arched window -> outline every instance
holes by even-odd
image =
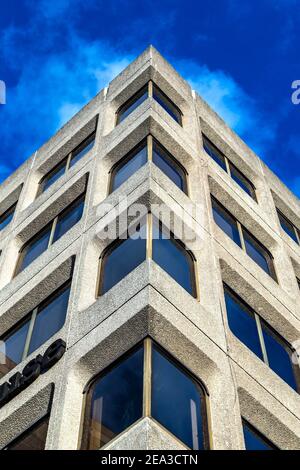
[[[138,420],[146,416],[151,417],[175,436],[188,447],[196,450],[209,448],[207,428],[206,405],[206,393],[200,383],[160,347],[147,338],[141,345],[134,349],[110,367],[96,379],[88,389],[87,396],[83,436],[83,447],[90,450],[101,448]]]
[[[187,173],[183,166],[151,135],[148,135],[148,137],[121,159],[111,170],[111,177],[109,191],[111,193],[117,189],[142,167],[149,161],[151,161],[178,187],[188,195]]]
[[[175,239],[172,233],[166,231],[161,222],[160,222],[155,218],[153,218],[152,252],[153,260],[194,297],[197,297],[197,292],[195,278],[194,260],[192,255],[179,240]]]
[[[106,249],[101,257],[98,294],[103,295],[143,262],[147,257],[151,258],[188,292],[197,299],[197,292],[195,270],[195,265],[193,255],[185,247],[183,243],[174,238],[173,234],[165,229],[162,223],[149,213],[147,218],[143,218],[141,223],[137,227],[137,231],[133,233],[125,239],[119,239],[114,242]]]

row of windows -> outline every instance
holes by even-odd
[[[219,164],[223,170],[227,172],[236,183],[251,197],[256,201],[255,188],[251,181],[236,168],[223,153],[219,151],[216,147],[206,136],[202,135],[203,139],[203,146],[205,150],[215,162]]]
[[[209,449],[211,445],[207,419],[208,395],[202,383],[198,380],[165,351],[148,337],[144,341],[95,378],[87,388],[85,406],[85,415],[83,423],[81,449],[94,450],[102,448],[117,436],[139,420],[145,417],[150,417],[164,428],[170,432],[190,449],[198,450]],[[7,446],[5,450],[41,450],[45,448],[49,419],[49,414]],[[246,450],[270,450],[276,448],[273,444],[246,421],[242,419],[245,446]]]
[[[220,228],[241,248],[268,274],[277,282],[277,279],[273,262],[273,258],[271,254],[248,230],[240,224],[240,222],[233,216],[212,196],[212,202],[213,216],[215,221]]]
[[[117,240],[110,245],[103,253],[100,259],[98,295],[103,295],[130,273],[146,259],[151,258],[192,296],[198,297],[197,279],[194,256],[184,246],[181,242],[168,234],[161,222],[150,214],[141,221],[129,238]],[[283,338],[227,286],[223,286],[229,327],[233,334],[264,362],[280,377],[295,390],[299,392],[299,368],[292,361],[295,352]],[[0,378],[8,372],[62,328],[67,312],[70,287],[69,282],[57,292],[35,309],[15,327],[1,338],[3,351],[6,359],[0,367]]]

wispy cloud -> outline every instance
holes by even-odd
[[[191,61],[179,61],[176,65],[181,74],[187,79],[192,87],[224,120],[233,129],[259,154],[263,153],[270,143],[275,137],[276,124],[266,117],[260,109],[254,99],[250,97],[232,77],[221,70],[210,70],[206,65],[202,65]]]

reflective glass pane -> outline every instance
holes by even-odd
[[[118,113],[118,117],[117,122],[119,123],[121,122],[130,114],[143,102],[148,98],[148,85],[142,89],[130,100],[121,107]]]
[[[16,206],[15,204],[13,207],[12,207],[8,210],[1,216],[0,217],[0,231],[4,229],[12,220],[13,218]]]
[[[49,417],[47,417],[34,426],[29,430],[23,434],[16,440],[14,441],[5,448],[5,450],[44,450],[46,442],[49,421]]]
[[[156,219],[153,220],[153,244],[152,246],[153,260],[184,288],[192,295],[196,298],[195,285],[195,278],[193,262],[191,256],[180,243],[172,238],[165,238],[171,236],[162,232]]]
[[[66,159],[58,166],[44,178],[41,184],[42,185],[42,189],[43,193],[45,191],[53,184],[65,173],[66,165]]]
[[[298,243],[298,240],[295,231],[294,226],[279,212],[278,211],[278,215],[280,222],[281,226],[286,233],[297,243]]]
[[[276,338],[275,333],[270,330],[262,321],[263,335],[269,363],[270,368],[295,390],[297,391],[297,387],[294,374],[292,365],[290,355],[285,347],[284,347],[279,338]]]
[[[138,266],[146,259],[146,226],[144,225],[141,229],[141,238],[133,239],[135,238],[127,238],[126,240],[122,241],[104,255],[102,262],[100,285],[100,295],[105,293]]]
[[[213,216],[216,223],[237,245],[241,247],[241,243],[238,229],[236,220],[224,209],[222,207],[215,199],[212,199]]]
[[[248,179],[242,175],[242,174],[235,166],[230,163],[230,170],[232,179],[247,193],[251,196],[250,197],[254,198],[254,190],[252,185]]]
[[[147,163],[147,146],[145,141],[140,148],[133,152],[132,156],[130,155],[128,159],[125,159],[125,162],[121,162],[119,166],[114,169],[112,175],[111,192],[112,192],[122,185],[125,182],[137,171],[144,165]]]
[[[184,172],[174,159],[167,154],[155,141],[153,144],[153,153],[152,157],[153,163],[157,166],[177,185],[182,191],[186,192],[186,177]]]
[[[52,224],[50,225],[44,231],[39,234],[31,241],[26,245],[22,251],[21,257],[22,259],[18,272],[20,272],[26,268],[29,265],[39,256],[45,251],[47,250],[49,242]]]
[[[22,358],[25,346],[30,321],[28,320],[21,326],[13,332],[6,338],[3,339],[3,343],[0,343],[0,378],[2,377],[11,370],[18,364],[22,361]]]
[[[105,445],[117,435],[123,431],[140,418],[142,417],[143,405],[143,365],[144,361],[143,348],[141,347],[108,372],[93,385],[90,392],[91,399],[90,420],[88,434],[88,449],[97,449]]]
[[[244,229],[243,230],[245,244],[245,248],[248,255],[267,273],[272,276],[272,273],[268,264],[273,262],[270,257],[264,248],[259,244],[256,241],[249,232]]]
[[[254,315],[232,292],[225,288],[225,297],[227,316],[230,329],[235,336],[253,352],[262,360],[263,360],[262,350],[261,349],[258,332]]]
[[[28,355],[39,347],[58,331],[61,329],[65,322],[68,305],[70,290],[70,286],[63,290],[63,291],[49,299],[46,303],[39,308],[34,324]]]
[[[243,427],[245,446],[246,450],[273,450],[273,448],[269,443],[268,441],[263,438],[263,437],[256,433],[252,427],[250,428],[244,421],[243,423]]]
[[[93,134],[88,138],[76,149],[72,152],[72,157],[70,163],[70,167],[71,167],[76,164],[79,160],[91,150],[94,145],[95,139],[95,134]]]
[[[196,450],[204,448],[202,406],[201,401],[203,397],[200,387],[193,380],[153,346],[152,359],[152,392],[151,415],[161,424],[189,447]]]
[[[181,114],[177,107],[172,103],[172,101],[153,84],[153,97],[165,110],[173,119],[181,125]]]
[[[210,156],[213,160],[221,166],[223,170],[227,172],[227,169],[224,156],[203,136],[203,145],[204,149]]]
[[[78,223],[82,216],[84,205],[84,198],[80,198],[74,203],[65,211],[58,216],[57,224],[55,230],[53,241],[53,243],[60,238],[76,224]]]

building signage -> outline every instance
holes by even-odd
[[[28,363],[21,372],[16,373],[6,382],[0,385],[0,408],[25,389],[31,384],[42,374],[48,370],[61,359],[65,352],[66,348],[66,344],[62,339],[58,339],[48,347],[43,355],[39,355]]]

